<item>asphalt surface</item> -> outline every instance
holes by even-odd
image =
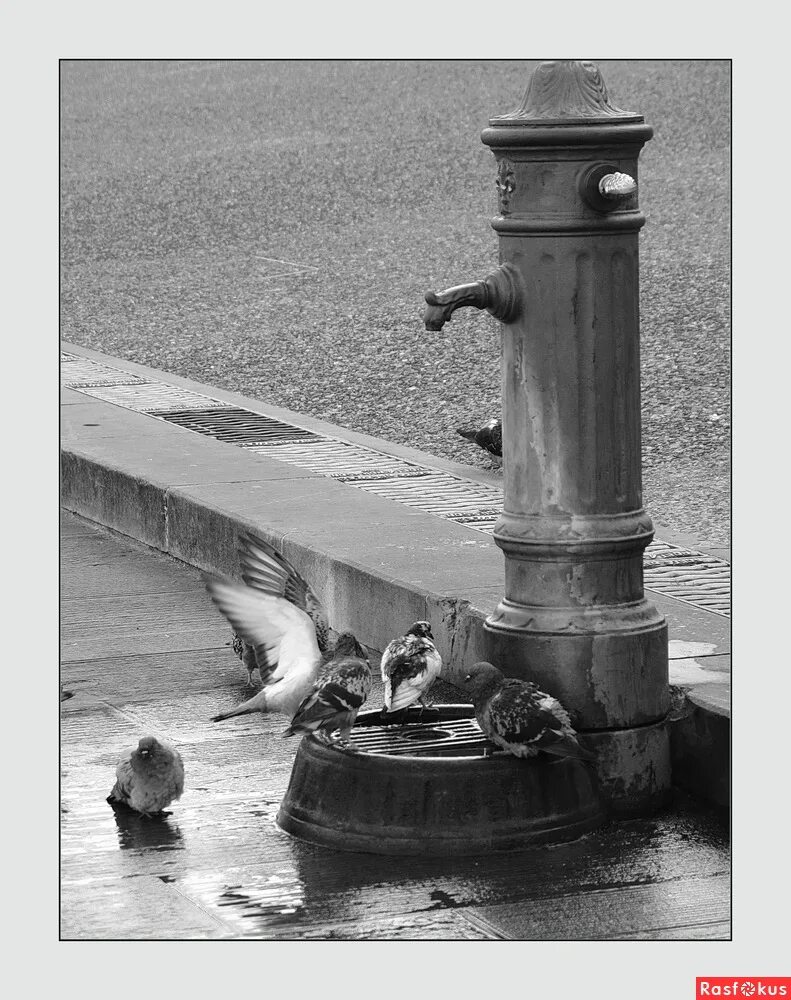
[[[490,460],[455,433],[456,426],[479,424],[500,411],[499,340],[496,321],[474,310],[461,310],[440,334],[427,334],[421,321],[424,291],[484,277],[497,261],[497,239],[488,222],[496,211],[494,160],[479,138],[490,117],[518,105],[534,62],[411,61],[63,62],[62,67],[62,337],[69,341],[242,393],[453,459],[486,466]],[[655,132],[640,158],[641,206],[648,219],[641,238],[644,500],[656,523],[725,545],[729,538],[730,64],[726,61],[603,61],[599,64],[614,104],[642,114]]]

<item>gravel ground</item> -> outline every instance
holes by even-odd
[[[496,210],[494,159],[479,138],[490,117],[518,105],[534,62],[485,61],[66,62],[62,66],[62,337],[68,341],[242,393],[466,463],[489,466],[489,458],[454,433],[457,425],[475,426],[500,412],[498,323],[486,314],[462,309],[440,334],[426,333],[421,320],[424,291],[482,278],[497,262],[497,239],[489,223]],[[729,543],[730,367],[730,67],[727,61],[599,61],[614,104],[643,114],[655,133],[640,157],[641,206],[648,218],[641,237],[641,274],[644,502],[657,524],[718,544]]]

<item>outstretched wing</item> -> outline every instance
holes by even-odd
[[[205,577],[206,587],[212,599],[237,633],[256,650],[256,656],[276,665],[272,674],[265,679],[267,684],[281,679],[292,666],[302,666],[308,663],[317,664],[320,658],[320,652],[313,623],[308,615],[286,599],[272,594],[212,577]]]
[[[326,650],[329,632],[328,618],[321,601],[307,582],[289,561],[269,543],[248,532],[240,536],[238,549],[243,581],[250,587],[265,593],[283,597],[298,608],[307,613],[314,625],[318,644],[321,651]]]

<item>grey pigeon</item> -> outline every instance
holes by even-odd
[[[541,752],[551,755],[591,761],[595,759],[594,755],[580,745],[567,712],[555,698],[540,690],[534,683],[513,678],[506,678],[498,668],[488,662],[479,662],[473,666],[462,682],[453,682],[472,698],[478,724],[487,737],[506,752],[522,758],[537,756]]]
[[[332,657],[320,668],[319,675],[311,693],[306,697],[298,708],[290,725],[283,734],[287,737],[299,733],[317,732],[324,740],[331,740],[337,732],[337,741],[345,743],[354,724],[359,710],[370,692],[372,685],[372,676],[366,652],[351,633],[344,633],[337,639]]]
[[[466,439],[471,441],[495,457],[502,458],[502,421],[498,418],[493,418],[480,428],[476,430],[466,430],[458,427],[456,432]]]
[[[433,640],[430,624],[424,621],[418,621],[413,624],[404,636],[390,641],[381,658],[381,674],[385,687],[384,697],[386,714],[400,711],[419,701],[422,706],[427,706],[426,696],[435,679],[441,674],[442,660]]]
[[[137,747],[133,747],[124,754],[116,769],[116,781],[107,800],[112,804],[121,804],[145,815],[153,815],[159,813],[173,801],[181,797],[184,786],[184,769],[181,756],[174,746],[166,740],[147,735],[140,739]]]

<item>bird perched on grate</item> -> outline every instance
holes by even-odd
[[[244,583],[249,587],[267,594],[282,597],[309,615],[315,627],[316,639],[320,652],[326,652],[329,634],[328,618],[320,601],[310,586],[289,561],[270,544],[250,533],[245,533],[239,537],[238,554]],[[257,669],[262,685],[272,674],[276,666],[267,657],[265,649],[250,643],[235,630],[233,636],[233,650],[242,661],[248,673],[248,685],[253,686],[252,674]]]
[[[181,797],[184,786],[184,766],[179,752],[168,741],[149,736],[140,739],[137,747],[132,748],[125,753],[116,769],[116,781],[107,800],[110,804],[121,804],[145,815],[153,815],[159,813],[173,801]]]
[[[315,732],[326,740],[331,740],[336,732],[338,742],[346,743],[360,708],[367,698],[372,686],[372,678],[369,661],[365,650],[351,633],[343,633],[337,640],[331,658],[320,667],[318,678],[311,692],[301,703],[283,736],[288,737],[298,733]]]
[[[495,457],[502,458],[502,421],[498,418],[494,418],[477,430],[466,430],[458,427],[456,432],[466,439],[471,441]]]
[[[391,714],[407,708],[418,701],[423,707],[427,706],[426,696],[432,684],[441,672],[442,660],[434,642],[430,624],[424,621],[414,622],[406,634],[388,643],[381,659],[381,674],[385,687],[384,697],[386,714]]]
[[[498,668],[488,662],[479,662],[473,666],[462,682],[453,682],[472,698],[478,724],[486,736],[505,751],[518,757],[534,757],[540,752],[555,756],[576,758],[585,761],[595,760],[594,755],[580,745],[567,712],[555,698],[541,691],[534,683],[513,678],[506,678]]]

